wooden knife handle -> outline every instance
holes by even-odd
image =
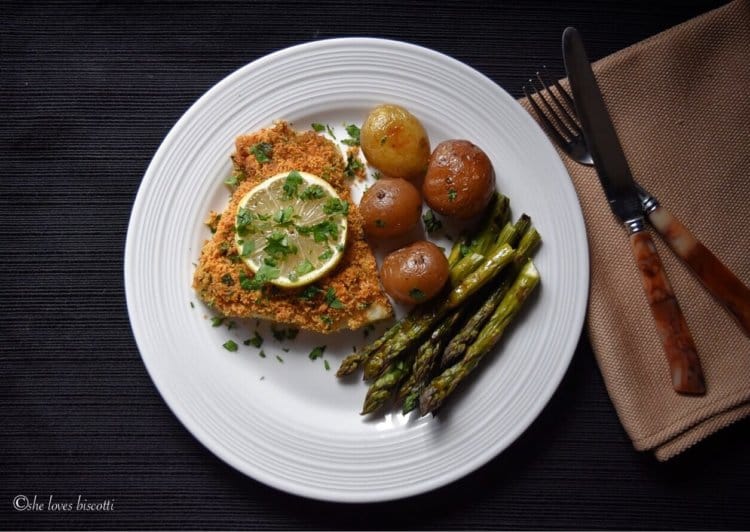
[[[677,393],[701,395],[705,393],[705,381],[695,345],[685,319],[679,306],[656,249],[649,233],[645,231],[631,233],[630,239],[637,265],[641,275],[648,302],[654,318],[668,361],[674,389]]]
[[[745,285],[707,248],[673,215],[663,207],[657,206],[648,216],[651,223],[674,252],[688,265],[714,298],[727,308],[743,329],[746,335],[750,336],[750,289]]]

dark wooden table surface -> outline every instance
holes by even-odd
[[[360,35],[401,39],[432,48],[467,62],[519,98],[523,80],[541,64],[561,76],[560,38],[563,27],[576,24],[586,37],[590,55],[594,60],[722,4],[714,1],[551,2],[350,2],[323,0],[315,2],[128,3],[106,2],[3,2],[0,11],[0,380],[0,529],[162,528],[297,529],[449,529],[551,528],[750,529],[750,422],[740,422],[665,465],[633,450],[610,403],[585,332],[563,383],[539,418],[516,443],[489,464],[452,485],[407,500],[369,505],[322,503],[282,493],[235,472],[200,445],[167,409],[144,369],[129,326],[123,286],[123,251],[131,204],[148,163],[171,126],[199,96],[230,72],[274,50],[315,39]],[[39,502],[76,500],[79,495],[93,502],[110,501],[114,507],[101,511],[16,511],[13,500],[37,495]]]

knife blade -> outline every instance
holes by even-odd
[[[612,211],[626,227],[652,315],[668,361],[674,390],[679,393],[699,395],[705,393],[705,381],[695,344],[651,237],[645,229],[645,223],[637,188],[620,142],[589,61],[580,34],[575,28],[569,27],[563,32],[563,53],[566,70],[577,113],[601,184]]]

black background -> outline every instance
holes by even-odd
[[[0,528],[161,528],[428,529],[573,528],[744,529],[750,527],[750,422],[739,422],[665,465],[633,450],[612,408],[585,333],[562,385],[536,422],[507,451],[473,474],[435,492],[396,502],[367,505],[322,503],[282,493],[241,475],[214,457],[181,426],[157,393],[144,368],[129,327],[123,287],[123,251],[130,210],[145,169],[169,129],[199,96],[234,69],[280,48],[321,38],[361,35],[401,39],[442,51],[478,69],[518,98],[525,79],[540,65],[561,76],[560,35],[566,25],[576,25],[585,36],[590,57],[599,58],[722,4],[710,1],[556,2],[322,2],[123,3],[105,2],[2,2],[0,12],[0,400]],[[11,503],[17,494],[70,500],[80,494],[91,500],[114,499],[115,510],[108,513],[16,512]]]

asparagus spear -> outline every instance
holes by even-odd
[[[404,400],[408,397],[411,397],[409,404],[414,404],[410,408],[404,407],[403,413],[406,413],[416,407],[416,399],[422,387],[427,381],[435,366],[443,347],[451,332],[463,317],[465,309],[459,308],[443,320],[424,343],[418,349],[409,378],[402,384],[397,395],[397,400]]]
[[[434,366],[436,359],[440,353],[447,337],[456,325],[463,318],[463,309],[458,309],[445,318],[437,328],[431,334],[429,340],[422,345],[418,351],[414,362],[413,373],[418,384],[423,381],[429,376]]]
[[[369,380],[375,378],[382,373],[391,361],[396,359],[409,347],[419,340],[445,312],[441,307],[422,312],[414,316],[410,315],[405,318],[404,325],[399,332],[366,360],[364,364],[364,379]]]
[[[361,414],[364,415],[375,411],[385,404],[397,387],[407,375],[410,370],[411,365],[408,360],[400,359],[394,362],[369,388],[365,398]]]
[[[457,286],[467,275],[475,270],[479,264],[481,264],[485,259],[484,255],[475,251],[471,251],[459,260],[450,270],[450,274],[449,278],[451,286]]]
[[[458,247],[458,257],[453,251],[449,257],[449,263],[451,267],[451,282],[453,286],[478,266],[482,258],[496,240],[503,227],[506,223],[510,214],[508,197],[497,193],[493,197],[488,208],[487,221],[474,239],[469,244],[465,243]]]
[[[415,372],[412,369],[407,378],[400,387],[396,395],[396,401],[403,401],[406,396],[417,383]],[[415,359],[420,358],[424,359],[426,355],[425,351],[432,348],[432,342],[437,340],[434,330],[429,338],[419,347]]]
[[[516,246],[518,241],[531,227],[531,218],[524,212],[514,224],[508,222],[501,228],[497,234],[494,246],[490,245],[483,249],[483,253],[490,256],[504,244],[508,244],[512,247]],[[472,253],[464,257],[450,272],[451,284],[454,288],[467,280],[470,274],[481,275],[481,272],[477,272],[477,266],[483,262],[482,257],[478,257],[477,253]],[[485,262],[484,267],[490,267]]]
[[[483,358],[497,343],[530,294],[540,281],[540,276],[532,261],[527,259],[515,280],[486,325],[482,329],[474,343],[470,345],[463,359],[447,369],[429,383],[421,393],[419,399],[421,415],[432,412],[442,405],[447,396],[474,370]]]
[[[336,374],[337,377],[343,377],[352,373],[358,369],[367,359],[370,356],[379,349],[391,338],[397,333],[403,324],[403,322],[399,321],[385,331],[379,338],[363,347],[359,352],[354,352],[344,358]]]
[[[486,259],[457,286],[450,292],[447,302],[448,308],[455,308],[464,302],[471,295],[483,286],[501,270],[505,266],[511,262],[515,252],[509,244],[505,243],[491,248]]]
[[[446,368],[454,363],[463,356],[468,346],[475,341],[481,329],[488,320],[510,287],[520,268],[531,255],[542,240],[538,232],[534,227],[529,227],[522,237],[517,249],[513,267],[504,275],[504,279],[495,287],[473,316],[467,321],[461,329],[450,341],[445,348],[441,356],[441,367]]]
[[[451,286],[456,286],[471,273],[476,270],[486,257],[476,251],[472,251],[461,259],[459,263],[450,271]],[[530,218],[525,214],[514,224],[509,222],[504,225],[497,235],[495,245],[507,243],[514,247],[519,236],[529,228],[530,224]],[[488,248],[483,249],[482,253],[487,253],[494,249],[491,244]]]
[[[493,314],[497,306],[503,298],[508,287],[507,283],[501,282],[490,294],[478,309],[446,346],[441,356],[440,364],[441,368],[446,368],[459,360],[464,354],[468,346],[475,340],[483,326]]]

